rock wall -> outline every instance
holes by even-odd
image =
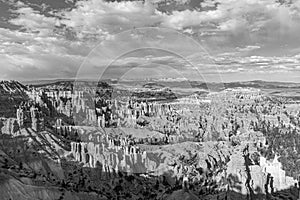
[[[19,128],[19,126],[16,118],[9,118],[5,119],[0,119],[0,133],[4,134],[8,134],[13,135],[18,134]]]
[[[255,165],[251,160],[248,163],[246,158],[251,159],[244,153],[238,149],[231,157],[228,165],[227,174],[232,178],[231,183],[231,189],[236,192],[246,195],[246,194],[250,194],[250,191],[253,192],[253,195],[258,194],[264,194],[284,190],[294,186],[298,182],[291,177],[286,176],[285,171],[282,169],[280,161],[279,163],[276,156],[273,161],[267,161],[265,157],[260,157],[259,165]]]
[[[111,146],[107,144],[103,143],[96,144],[91,142],[79,142],[81,143],[71,142],[71,151],[76,161],[82,162],[87,166],[95,168],[97,161],[103,165],[103,171],[110,173],[120,171],[124,171],[130,173],[144,173],[152,171],[155,171],[158,166],[158,164],[150,159],[146,151],[141,152],[137,146],[133,146],[129,145],[125,146]]]

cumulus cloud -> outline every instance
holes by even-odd
[[[152,26],[160,22],[160,17],[156,13],[155,7],[149,2],[144,3],[139,1],[137,2],[132,1],[132,2],[127,1],[121,2],[105,2],[97,0],[92,0],[88,1],[79,1],[77,4],[75,9],[73,9],[69,12],[65,12],[61,13],[64,19],[60,22],[76,31],[80,39],[90,36],[90,35],[95,36],[105,36],[109,37],[109,34],[112,34],[137,27]]]
[[[193,10],[175,11],[170,14],[162,14],[163,20],[162,24],[165,26],[181,30],[181,29],[190,28],[196,29],[197,26],[200,32],[202,32],[209,28],[211,33],[213,30],[215,34],[210,34],[213,44],[213,40],[219,40],[220,44],[227,45],[233,44],[234,45],[249,45],[252,43],[262,42],[271,44],[286,43],[292,45],[295,41],[300,42],[297,32],[300,30],[299,9],[299,1],[296,1],[289,5],[276,3],[275,1],[253,0],[247,0],[243,1],[237,0],[218,0],[214,1],[204,1],[203,4],[212,6],[212,9],[201,11]],[[213,5],[218,5],[214,7]]]
[[[13,77],[21,79],[29,79],[33,75],[40,78],[49,77],[71,77],[76,75],[76,71],[89,52],[100,43],[107,42],[106,51],[100,53],[109,55],[110,59],[120,55],[128,47],[135,48],[140,46],[141,38],[137,28],[144,27],[153,27],[168,28],[193,37],[197,41],[212,54],[213,63],[203,64],[203,56],[194,55],[196,47],[190,48],[191,42],[182,41],[178,35],[169,35],[163,31],[156,37],[148,39],[144,45],[151,47],[157,47],[178,53],[189,59],[205,73],[213,74],[220,73],[226,74],[259,73],[289,73],[293,71],[297,74],[299,70],[299,46],[300,40],[298,36],[300,29],[300,1],[295,1],[288,5],[276,3],[275,1],[253,0],[206,0],[200,3],[201,9],[190,9],[190,0],[175,2],[189,9],[175,9],[166,13],[159,7],[162,1],[136,1],[108,2],[100,0],[87,0],[83,1],[72,2],[72,7],[52,10],[50,4],[42,5],[37,9],[29,4],[10,1],[14,6],[13,12],[14,16],[9,18],[7,22],[19,28],[14,30],[0,28],[0,54],[2,78]],[[151,63],[159,65],[172,65],[179,69],[186,70],[186,65],[180,60],[157,54],[145,60],[142,53],[139,58],[126,58],[116,65],[140,64],[145,68],[151,68]],[[132,33],[120,38],[115,35],[131,29]],[[153,37],[149,33],[147,37]],[[116,41],[111,43],[106,41]],[[288,55],[283,56],[283,52]]]
[[[171,15],[167,14],[162,14],[160,15],[164,18],[163,19],[162,25],[168,27],[181,30],[182,29],[186,27],[195,26],[202,26],[206,24],[204,23],[212,23],[219,20],[223,17],[223,13],[218,10],[201,12],[197,11],[184,10],[186,11],[178,11],[172,12],[172,14]]]
[[[22,79],[43,78],[56,78],[60,77],[61,78],[73,76],[83,59],[85,55],[83,53],[80,49],[81,45],[76,45],[61,38],[46,36],[42,36],[38,33],[26,32],[21,32],[0,28],[0,46],[1,74],[0,78]],[[71,73],[65,73],[67,69]]]
[[[19,15],[17,16],[19,17],[11,19],[10,22],[14,25],[20,26],[25,28],[27,30],[25,31],[37,32],[41,35],[47,35],[52,32],[53,28],[54,30],[55,25],[58,25],[59,23],[58,19],[57,19],[53,17],[47,17],[34,10],[30,7],[24,6],[24,4],[20,4],[21,7],[14,12]]]

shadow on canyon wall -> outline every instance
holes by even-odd
[[[270,177],[268,178],[264,188],[253,188],[250,182],[242,183],[237,176],[230,174],[222,178],[217,182],[209,174],[201,174],[200,180],[194,179],[193,184],[184,183],[182,178],[174,178],[173,171],[167,171],[163,174],[159,176],[155,176],[150,173],[134,173],[130,174],[122,171],[113,171],[109,172],[105,169],[104,164],[97,162],[95,168],[86,167],[82,164],[63,157],[59,162],[52,158],[59,155],[54,155],[55,150],[51,149],[45,140],[41,141],[39,133],[31,132],[27,137],[23,136],[12,137],[6,134],[1,134],[0,165],[0,195],[1,199],[12,199],[16,200],[31,199],[67,200],[80,199],[162,199],[170,200],[175,199],[214,199],[218,200],[245,199],[249,200],[266,199],[289,199],[293,200],[298,198],[299,188],[297,185],[288,189],[280,191],[274,191]],[[242,194],[242,187],[247,189],[248,195]],[[34,139],[33,145],[29,145],[28,140]]]

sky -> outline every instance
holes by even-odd
[[[105,77],[129,79],[160,78],[183,78],[219,82],[258,80],[300,82],[300,0],[150,0],[141,1],[81,0],[0,0],[0,79],[34,80],[70,78],[93,78]]]

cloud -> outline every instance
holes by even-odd
[[[236,48],[237,50],[242,52],[256,50],[254,49],[259,49],[262,47],[255,45],[257,46],[253,45],[249,45],[243,48],[239,47]]]
[[[28,31],[34,32],[38,32],[41,35],[46,35],[51,34],[53,30],[56,25],[59,25],[59,20],[53,17],[47,17],[43,15],[39,14],[39,12],[34,10],[30,7],[22,7],[15,11],[15,13],[18,14],[18,18],[14,18],[8,21],[14,25],[15,25],[23,27]]]
[[[237,70],[241,71],[242,68],[244,72],[255,73],[265,73],[267,77],[268,74],[288,73],[293,72],[296,74],[300,75],[300,71],[297,71],[298,67],[300,64],[300,60],[297,56],[281,57],[271,57],[255,56],[252,56],[248,57],[219,57],[215,58],[215,63],[219,66],[218,68],[222,73],[233,72],[237,72]]]
[[[51,55],[36,55],[38,54],[26,55],[16,54],[12,55],[4,54],[0,54],[1,66],[1,78],[9,77],[10,79],[27,80],[38,79],[45,78],[43,79],[54,78],[60,78],[73,77],[76,75],[76,71],[78,67],[76,67],[77,63],[82,61],[80,57],[68,57],[50,54]]]
[[[81,1],[76,4],[76,8],[66,12],[61,13],[64,19],[60,22],[69,27],[71,27],[78,35],[80,39],[91,36],[104,36],[109,37],[109,34],[112,34],[137,27],[152,26],[160,22],[160,17],[156,13],[155,7],[149,2],[143,3],[139,1],[137,2],[132,1],[132,2],[127,1],[119,2],[105,2],[97,0],[92,0],[88,1]]]
[[[61,78],[73,76],[86,54],[81,49],[83,45],[78,44],[65,40],[64,38],[52,37],[30,32],[29,33],[9,30],[0,28],[0,47],[1,73],[0,78],[21,79],[20,80],[38,78],[51,78],[59,77]],[[68,74],[64,73],[67,69],[71,72]]]
[[[65,2],[62,9],[54,8],[46,1],[45,5],[38,6],[18,1],[9,3],[14,4],[11,12],[15,14],[9,17],[7,21],[18,29],[8,29],[0,28],[0,53],[2,77],[9,77],[21,79],[29,79],[33,75],[40,78],[49,77],[71,77],[76,75],[76,71],[89,52],[100,44],[104,44],[105,49],[102,53],[108,55],[109,59],[113,59],[123,53],[124,49],[132,49],[141,47],[141,41],[146,38],[139,31],[138,27],[149,27],[168,28],[179,31],[178,35],[170,35],[164,31],[156,37],[148,33],[146,40],[142,46],[155,47],[177,53],[191,61],[205,73],[214,74],[220,73],[229,74],[256,73],[299,73],[299,57],[293,55],[299,55],[300,7],[300,1],[295,1],[288,5],[265,0],[206,0],[200,3],[203,9],[189,9],[194,1],[177,2],[167,8],[168,12],[164,11],[161,0],[155,3],[151,1],[137,1],[107,2],[100,0],[87,0],[85,1],[72,1],[71,6],[67,10]],[[182,71],[189,67],[179,59],[175,59],[164,54],[160,55],[157,53],[145,60],[142,54],[121,60],[116,65],[137,64],[147,68],[151,68],[151,64],[171,66]],[[191,36],[210,52],[213,63],[208,62],[204,65],[203,56],[193,56],[197,49],[194,41],[181,40],[180,33]],[[127,34],[123,37],[117,36],[125,30],[131,30],[131,34]]]
[[[198,37],[203,38],[203,37],[213,45],[218,41],[216,49],[217,48],[223,45],[228,47],[232,46],[247,45],[252,45],[258,43],[266,43],[266,47],[275,50],[272,45],[278,46],[283,43],[292,46],[300,41],[297,33],[300,31],[300,22],[299,1],[296,1],[291,4],[280,4],[273,1],[255,0],[247,0],[243,1],[237,0],[219,0],[215,1],[204,1],[203,4],[214,5],[218,5],[211,9],[202,11],[197,10],[191,11],[192,10],[175,11],[170,14],[161,14],[163,18],[162,25],[168,27],[180,30],[190,29],[199,31],[200,33],[209,31],[210,34],[194,34]],[[268,51],[269,49],[264,50]]]
[[[213,11],[209,11],[203,12],[186,10],[184,11],[173,11],[171,15],[167,14],[162,14],[160,15],[164,18],[163,19],[162,25],[168,27],[181,30],[186,27],[195,26],[202,26],[209,22],[213,22],[218,20],[222,17],[222,13],[217,10]]]

